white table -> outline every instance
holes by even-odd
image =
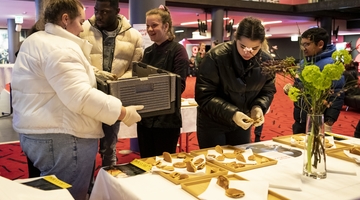
[[[336,173],[332,173],[328,172],[326,179],[318,180],[302,176],[302,171],[303,157],[301,156],[294,158],[293,157],[284,159],[284,154],[277,152],[267,152],[265,155],[279,160],[276,165],[265,167],[237,173],[239,175],[249,180],[265,180],[269,181],[270,185],[278,183],[287,184],[291,186],[299,186],[301,191],[285,189],[279,189],[272,186],[269,189],[281,195],[290,199],[300,200],[307,199],[313,200],[326,199],[360,199],[360,166],[353,163],[331,157],[328,156],[327,168],[339,166],[352,170],[358,175],[347,175]],[[129,200],[134,199],[158,199],[156,200],[179,199],[183,200],[190,199],[196,199],[184,190],[182,190],[180,185],[176,185],[169,181],[159,175],[153,174],[146,174],[125,178],[115,178],[101,169],[96,179],[90,199],[91,200],[104,200],[113,199],[120,200],[125,199]],[[263,144],[277,144],[291,148],[291,147],[271,141],[264,141]],[[360,140],[355,139],[353,140],[359,142]]]
[[[7,83],[8,85],[11,81],[12,77],[12,69],[14,64],[0,64],[0,93],[3,91],[6,86]],[[10,93],[9,98],[10,102],[10,106],[9,104],[10,109],[10,113],[8,113],[2,112],[2,116],[0,116],[0,118],[2,117],[6,117],[12,114],[11,90]]]

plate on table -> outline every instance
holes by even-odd
[[[233,172],[240,172],[249,170],[263,167],[277,164],[277,160],[263,156],[258,154],[254,154],[251,149],[243,149],[226,145],[228,146],[218,146],[210,148],[203,149],[191,151],[191,154],[198,156],[199,155],[205,155],[208,162],[210,162],[223,168]],[[218,152],[221,147],[222,153]],[[240,154],[241,159],[237,156]],[[225,157],[223,161],[222,157]]]
[[[228,170],[225,169],[211,163],[206,162],[204,155],[196,156],[183,152],[179,153],[171,154],[167,154],[171,156],[171,163],[168,158],[165,162],[164,156],[160,156],[147,158],[142,159],[143,161],[153,165],[151,172],[156,173],[177,185],[188,181],[199,180],[199,179],[215,177],[228,174]]]
[[[333,157],[347,161],[355,163],[360,164],[360,159],[354,159],[354,157],[360,158],[360,156],[355,154],[351,155],[352,154],[348,151],[355,146],[348,146],[346,147],[339,148],[329,151],[326,152],[327,155]],[[350,158],[347,154],[348,154],[352,156]]]
[[[277,142],[291,146],[303,149],[305,144],[305,138],[306,134],[293,134],[291,135],[290,135],[275,137],[272,138],[273,141]],[[326,144],[325,150],[332,150],[338,148],[346,147],[350,145],[340,142],[336,141],[334,137],[332,136],[325,136],[326,142],[325,146]]]
[[[205,178],[207,179],[203,179],[195,181],[191,181],[184,183],[181,184],[182,189],[186,191],[195,197],[199,199],[200,199],[198,196],[205,192],[207,189],[211,181],[211,178]],[[268,200],[287,200],[289,199],[281,195],[270,190],[268,190]],[[227,177],[230,182],[234,180],[241,181],[247,181],[246,179],[242,177],[235,174],[230,174],[232,175],[225,175],[225,177]],[[224,193],[224,197],[226,197],[225,195]],[[253,190],[256,191],[256,190],[257,189]],[[246,197],[246,192],[245,195]]]

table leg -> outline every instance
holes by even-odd
[[[192,132],[187,132],[185,136],[186,138],[186,142],[185,140],[186,144],[186,152],[189,153],[189,136],[191,133]]]

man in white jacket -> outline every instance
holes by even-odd
[[[95,73],[97,76],[106,77],[112,80],[118,78],[127,78],[132,77],[132,61],[140,61],[143,55],[142,40],[141,34],[135,29],[133,29],[125,17],[119,14],[120,10],[118,0],[97,0],[94,7],[94,15],[89,19],[84,22],[84,32],[80,33],[80,37],[89,41],[94,46],[90,52],[91,64],[96,67]],[[100,140],[100,152],[103,166],[115,165],[117,161],[116,154],[116,144],[118,140],[118,134],[120,126],[120,122],[117,122],[110,126],[104,123],[103,126],[105,137]]]
[[[44,12],[45,31],[38,31],[25,39],[18,54],[13,70],[12,88],[13,102],[13,128],[18,132],[22,149],[35,166],[41,171],[41,176],[50,175],[55,175],[60,179],[72,185],[69,191],[76,200],[84,200],[88,191],[88,182],[92,177],[92,172],[98,145],[98,139],[104,136],[101,123],[112,125],[119,119],[129,126],[142,119],[136,110],[142,108],[135,106],[123,107],[121,101],[113,96],[107,95],[96,89],[96,81],[93,69],[88,60],[91,46],[88,42],[78,37],[79,33],[83,30],[82,26],[85,16],[83,5],[77,0],[57,0],[49,2]]]

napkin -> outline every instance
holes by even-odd
[[[248,160],[248,157],[252,155],[253,155],[253,153],[252,149],[247,149],[241,154],[244,156],[245,160],[245,162],[242,162],[234,158],[234,159],[225,158],[224,161],[217,161],[215,158],[208,156],[207,159],[212,160],[216,160],[217,162],[226,163],[230,163],[235,161],[236,163],[247,164],[254,165],[258,163],[256,161],[252,161]],[[215,155],[216,157],[222,154],[219,153],[214,150],[208,150],[207,155]],[[233,149],[229,150],[230,149],[225,149],[224,148],[223,153],[234,153],[234,151]]]
[[[230,188],[235,188],[241,190],[246,194],[240,199],[242,200],[267,200],[268,196],[268,191],[269,185],[267,181],[255,181],[235,180],[230,180],[229,187]],[[222,199],[227,200],[225,199],[233,200],[233,198],[227,197],[225,194],[225,190],[218,185],[216,184],[217,180],[217,178],[212,178],[210,183],[207,188],[203,193],[198,196],[199,199],[204,200],[217,200]]]

